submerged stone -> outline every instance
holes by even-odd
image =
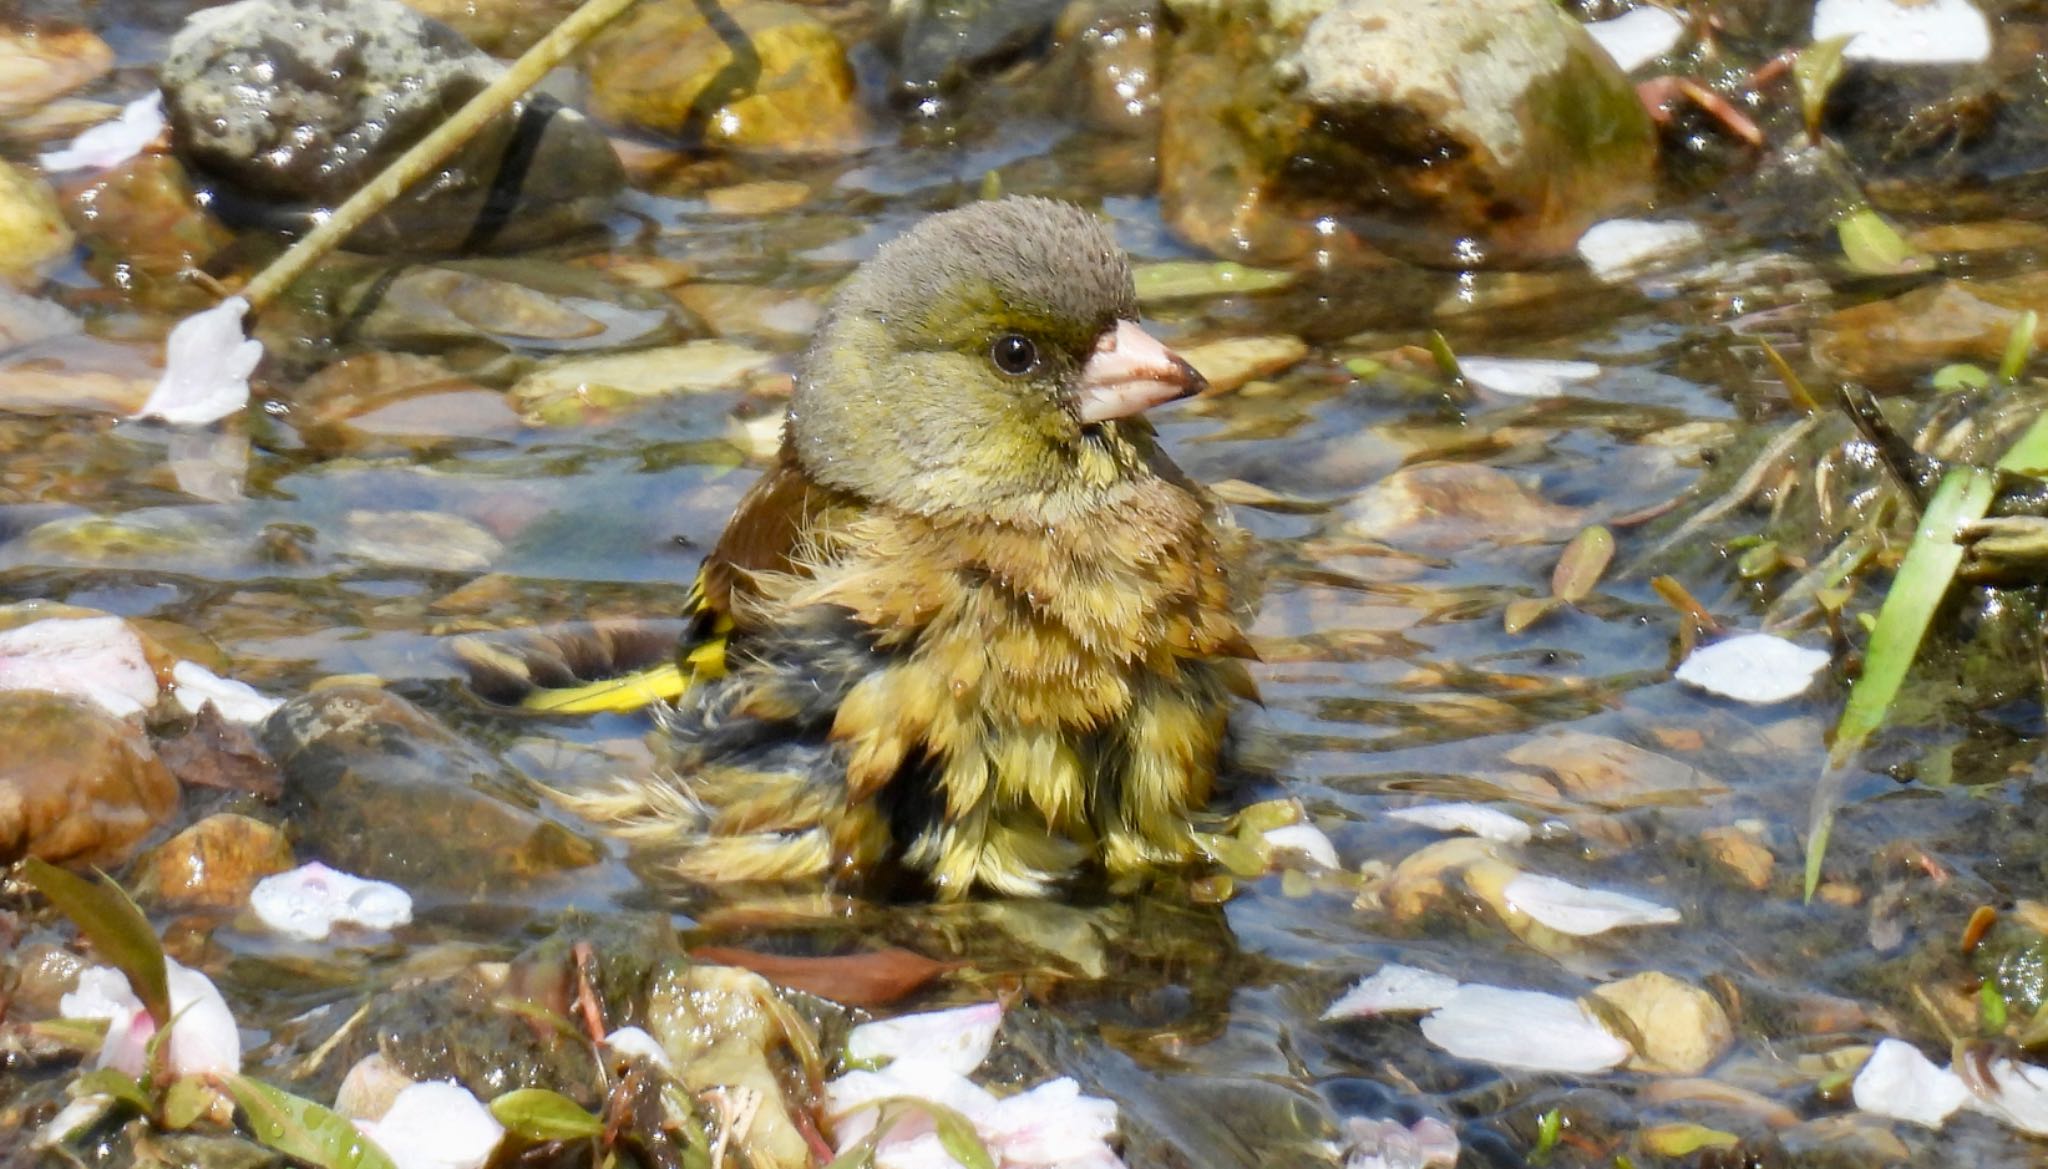
[[[590,111],[599,119],[679,141],[686,147],[788,153],[835,151],[853,147],[865,130],[845,49],[832,30],[798,6],[771,0],[750,0],[717,10],[717,19],[707,19],[705,7],[692,0],[648,0],[594,41],[586,53]]]
[[[909,0],[890,5],[895,22],[895,83],[899,96],[913,101],[956,91],[977,73],[1006,64],[1049,42],[1053,25],[1066,5],[1066,0]]]
[[[1427,265],[1459,268],[1524,266],[1565,256],[1588,225],[1647,197],[1657,156],[1652,124],[1625,75],[1583,29],[1546,0],[1397,2],[1390,0],[1184,2],[1177,6],[1189,25],[1170,55],[1160,156],[1162,210],[1178,233],[1220,254],[1269,262],[1369,260],[1376,249]]]
[[[245,904],[253,887],[264,877],[291,868],[293,861],[291,846],[277,827],[239,814],[216,814],[194,824],[150,851],[140,862],[137,895],[171,908],[231,909]]]
[[[1733,1045],[1733,1027],[1724,1008],[1709,992],[1661,972],[1649,971],[1595,988],[1591,995],[1628,1019],[1635,1032],[1631,1037],[1635,1051],[1628,1064],[1629,1069],[1657,1075],[1696,1076],[1717,1061]]]
[[[633,287],[588,268],[546,260],[505,258],[465,260],[411,267],[393,278],[384,272],[369,276],[340,296],[337,307],[344,316],[354,318],[354,335],[366,345],[411,352],[488,349],[537,354],[631,348],[675,340],[695,329],[688,312],[659,291]]]
[[[232,242],[232,236],[201,203],[183,166],[174,157],[145,153],[64,189],[65,212],[87,250],[86,267],[105,287],[122,289],[149,307],[170,311],[189,311],[212,306],[219,297],[202,282],[190,279]]]
[[[447,27],[394,0],[245,0],[196,14],[173,39],[160,76],[177,154],[213,183],[224,215],[266,224],[335,207],[499,75],[501,68]],[[545,97],[518,102],[388,210],[349,238],[355,249],[414,253],[518,247],[553,239],[594,223],[623,185],[623,170],[604,138],[586,120]]]
[[[114,50],[90,30],[74,25],[36,24],[0,28],[0,117],[15,118],[100,78],[113,67]]]
[[[45,271],[70,252],[73,240],[54,195],[46,183],[29,172],[0,160],[0,282],[31,283]]]
[[[1585,513],[1580,509],[1554,504],[1504,471],[1474,463],[1425,463],[1402,468],[1366,490],[1343,508],[1347,530],[1357,535],[1402,547],[1425,549],[1463,548],[1478,542],[1512,544],[1564,539],[1584,523]]]
[[[512,57],[522,53],[578,8],[577,0],[405,0],[407,5],[427,17],[446,24],[479,48],[495,56]]]
[[[32,855],[53,863],[110,864],[124,860],[133,847],[175,811],[179,798],[178,784],[152,751],[141,728],[79,699],[36,691],[0,691],[0,860],[4,865]]]
[[[522,882],[595,863],[601,855],[597,847],[527,806],[529,784],[514,770],[395,694],[364,686],[338,686],[295,698],[263,725],[262,738],[284,775],[284,806],[307,854],[364,877],[391,881],[409,889],[472,895],[504,892],[507,882]]]

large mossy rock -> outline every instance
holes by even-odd
[[[1563,257],[1590,223],[1639,202],[1650,190],[1656,155],[1652,123],[1624,74],[1580,27],[1548,0],[1182,0],[1173,7],[1186,26],[1172,47],[1163,102],[1161,197],[1167,220],[1184,237],[1219,254],[1269,263],[1369,261],[1377,252],[1440,267],[1518,267]]]

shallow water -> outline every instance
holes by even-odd
[[[824,920],[733,918],[650,883],[618,852],[597,868],[480,898],[421,898],[421,920],[394,943],[340,964],[390,973],[441,939],[513,949],[562,909],[662,908],[702,941],[824,951],[855,931],[969,958],[986,981],[1034,992],[1011,1036],[1026,1059],[1070,1071],[1123,1105],[1133,1165],[1317,1165],[1340,1117],[1442,1115],[1458,1124],[1469,1164],[1521,1165],[1551,1108],[1568,1122],[1551,1164],[1693,1164],[1699,1154],[1658,1158],[1635,1133],[1687,1120],[1743,1138],[1722,1164],[2033,1163],[2039,1149],[1983,1118],[1958,1117],[1943,1135],[1850,1120],[1799,1057],[1899,1033],[1938,1048],[1947,1021],[1917,1008],[1912,987],[1956,984],[1954,945],[1970,906],[2048,896],[2037,849],[2038,696],[2015,692],[1985,711],[1932,701],[1854,767],[1820,900],[1798,899],[1808,803],[1845,690],[1839,669],[1801,700],[1749,709],[1672,682],[1680,618],[1647,583],[1668,570],[1730,628],[1757,628],[1772,590],[1739,579],[1729,554],[1699,538],[1514,636],[1502,629],[1507,601],[1545,594],[1559,547],[1581,525],[1627,519],[1696,485],[1712,459],[1740,461],[1795,417],[1753,337],[1800,335],[1831,308],[1899,289],[1846,274],[1826,243],[1767,249],[1703,200],[1687,209],[1707,228],[1707,251],[1611,288],[1581,273],[1310,275],[1291,290],[1148,305],[1153,324],[1176,346],[1279,332],[1305,337],[1311,354],[1282,375],[1160,414],[1165,444],[1198,479],[1250,483],[1279,502],[1237,510],[1269,546],[1271,574],[1258,626],[1257,769],[1231,799],[1299,798],[1352,872],[1249,880],[1223,908],[1097,909],[1063,925],[916,907],[868,907]],[[344,433],[295,400],[296,369],[260,387],[272,405],[249,423],[245,497],[208,503],[179,488],[168,462],[241,457],[150,426],[79,419],[0,419],[0,600],[47,598],[188,624],[218,642],[237,677],[284,696],[334,674],[372,674],[545,780],[577,782],[632,763],[645,725],[637,719],[537,720],[504,715],[469,696],[446,643],[453,634],[596,616],[666,616],[762,459],[731,440],[772,398],[727,391],[683,395],[573,425],[531,429],[494,412],[451,407]],[[599,246],[553,251],[686,261],[698,281],[777,289],[815,301],[858,260],[919,216],[973,197],[993,170],[1005,191],[1054,194],[1101,206],[1139,262],[1195,258],[1162,227],[1129,143],[1044,118],[994,127],[968,119],[953,144],[885,138],[848,160],[729,164],[628,196]],[[1754,1094],[1675,1091],[1667,1077],[1504,1072],[1435,1051],[1408,1020],[1319,1021],[1343,986],[1390,959],[1499,985],[1581,994],[1594,983],[1652,968],[1707,986],[1735,1010],[1736,1044],[1704,1077]],[[1684,920],[1551,948],[1532,945],[1457,884],[1411,917],[1358,905],[1361,866],[1381,872],[1442,837],[1382,813],[1428,800],[1493,801],[1537,827],[1516,865],[1676,906]],[[1345,505],[1398,467],[1432,458],[1497,466],[1559,510],[1555,530],[1472,540],[1485,518],[1456,517],[1431,547],[1343,532]],[[309,954],[227,925],[212,940],[240,958],[227,982],[248,1027],[281,1028],[267,1068],[310,1045],[283,1022],[350,993],[293,986],[280,973]],[[1670,791],[1561,792],[1522,749],[1566,731],[1628,742],[1698,773]],[[1435,327],[1460,354],[1592,361],[1601,372],[1555,399],[1450,389],[1417,349]],[[76,12],[110,38],[125,65],[104,96],[135,90],[181,5]],[[716,211],[700,191],[759,177],[808,184],[802,206],[759,216]],[[72,268],[55,291],[104,335],[147,328]],[[1714,859],[1701,834],[1719,828],[1760,845],[1767,874],[1757,889]],[[455,539],[439,528],[408,536],[412,512],[459,517],[481,563],[440,559]],[[54,522],[90,514],[122,520],[124,538],[63,540]],[[1673,526],[1671,519],[1615,525],[1624,566]],[[787,370],[800,333],[753,336]],[[1063,929],[1097,939],[1101,962],[1059,947]],[[1957,265],[1991,271],[2032,261],[2020,251]],[[1360,378],[1345,362],[1372,355],[1382,371]],[[365,542],[398,534],[398,553]]]

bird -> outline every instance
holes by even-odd
[[[1247,631],[1258,599],[1255,543],[1219,500],[1170,461],[1144,411],[1204,391],[1202,375],[1141,327],[1131,264],[1106,227],[1082,207],[1038,197],[1005,197],[934,214],[880,248],[842,284],[800,359],[778,455],[738,504],[684,602],[688,625],[671,664],[651,675],[527,695],[527,706],[559,713],[656,703],[661,767],[559,797],[571,810],[635,843],[661,849],[671,873],[701,885],[822,883],[837,888],[914,882],[936,899],[1049,896],[1090,872],[1123,886],[1200,859],[1194,824],[1216,787],[1234,710],[1256,699]]]

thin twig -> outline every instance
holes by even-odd
[[[1912,448],[1884,417],[1874,396],[1866,389],[1843,384],[1837,387],[1838,398],[1844,410],[1866,442],[1870,443],[1883,466],[1913,504],[1917,513],[1925,510],[1929,501],[1930,479],[1939,475],[1939,468]]]
[[[512,64],[502,76],[474,96],[451,117],[410,148],[253,279],[242,292],[253,314],[268,306],[315,263],[444,162],[485,125],[525,95],[536,83],[598,32],[632,7],[638,0],[585,0],[584,4]]]

